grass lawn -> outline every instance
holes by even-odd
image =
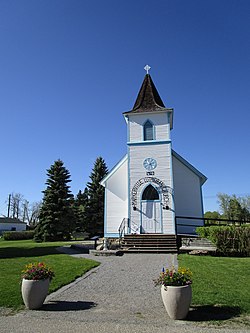
[[[5,241],[1,239],[0,244],[0,307],[4,307],[21,308],[23,305],[21,294],[21,272],[27,263],[42,261],[52,267],[55,272],[55,278],[51,281],[49,292],[52,292],[73,281],[78,277],[82,275],[90,269],[99,265],[99,263],[93,260],[74,258],[68,255],[62,254],[57,251],[56,247],[66,244],[66,242],[54,242],[36,243],[31,240],[17,241]]]
[[[192,287],[193,293],[192,306],[194,311],[190,311],[190,319],[199,321],[228,319],[236,316],[240,314],[250,314],[250,291],[249,287],[250,265],[250,258],[211,257],[211,256],[193,256],[185,254],[178,255],[179,266],[189,267],[193,273],[193,282]],[[91,260],[74,258],[64,254],[59,253],[56,249],[57,246],[70,243],[58,242],[36,243],[30,240],[20,241],[5,241],[0,238],[0,307],[11,307],[17,309],[23,307],[20,284],[21,280],[20,276],[22,270],[26,264],[32,262],[43,261],[53,268],[56,276],[52,281],[50,285],[50,292],[54,291],[67,284],[73,281],[90,269],[100,264]]]
[[[240,314],[250,314],[250,290],[249,286],[250,278],[250,258],[221,257],[201,256],[182,254],[178,256],[179,266],[189,267],[193,273],[193,282],[192,286],[193,294],[192,305],[196,305],[203,306],[204,311],[212,311],[213,307],[217,312],[223,309],[227,312],[235,315]]]

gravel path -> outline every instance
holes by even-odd
[[[121,257],[94,257],[90,255],[78,255],[79,256],[94,259],[101,262],[101,265],[73,283],[48,296],[42,309],[35,311],[24,310],[12,316],[0,316],[0,333],[15,332],[37,333],[50,332],[111,332],[138,332],[142,333],[165,332],[173,333],[188,332],[201,333],[210,332],[230,333],[250,332],[246,329],[230,328],[225,327],[220,329],[209,326],[206,322],[200,323],[196,321],[174,321],[169,319],[164,308],[161,300],[159,287],[154,287],[153,280],[161,270],[163,266],[177,264],[175,255],[157,254],[127,254]]]

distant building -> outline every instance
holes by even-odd
[[[0,234],[5,231],[25,231],[26,229],[27,224],[24,222],[23,222],[16,218],[12,218],[2,217],[0,219]]]
[[[170,235],[183,234],[195,234],[196,227],[203,225],[203,220],[174,218],[177,216],[202,218],[203,214],[202,186],[207,178],[187,161],[173,150],[170,132],[173,127],[173,109],[165,107],[150,75],[146,74],[132,111],[123,112],[127,125],[127,153],[100,183],[105,187],[105,204],[104,237],[119,237],[119,228],[123,220],[126,234],[166,234]]]

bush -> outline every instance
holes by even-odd
[[[33,239],[34,235],[34,231],[5,231],[4,233],[3,231],[3,236],[4,240],[22,240]]]
[[[216,247],[219,254],[227,255],[231,255],[250,256],[250,225],[244,225],[240,226],[221,226],[199,227],[195,229],[200,237],[209,239]]]

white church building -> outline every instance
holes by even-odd
[[[165,106],[150,76],[147,72],[132,110],[123,113],[127,126],[127,153],[101,182],[105,189],[104,237],[111,238],[119,237],[121,233],[128,234],[155,234],[178,235],[185,234],[194,235],[196,227],[203,225],[203,220],[199,219],[203,217],[202,186],[207,179],[203,174],[172,149],[171,132],[173,125],[173,109]]]

